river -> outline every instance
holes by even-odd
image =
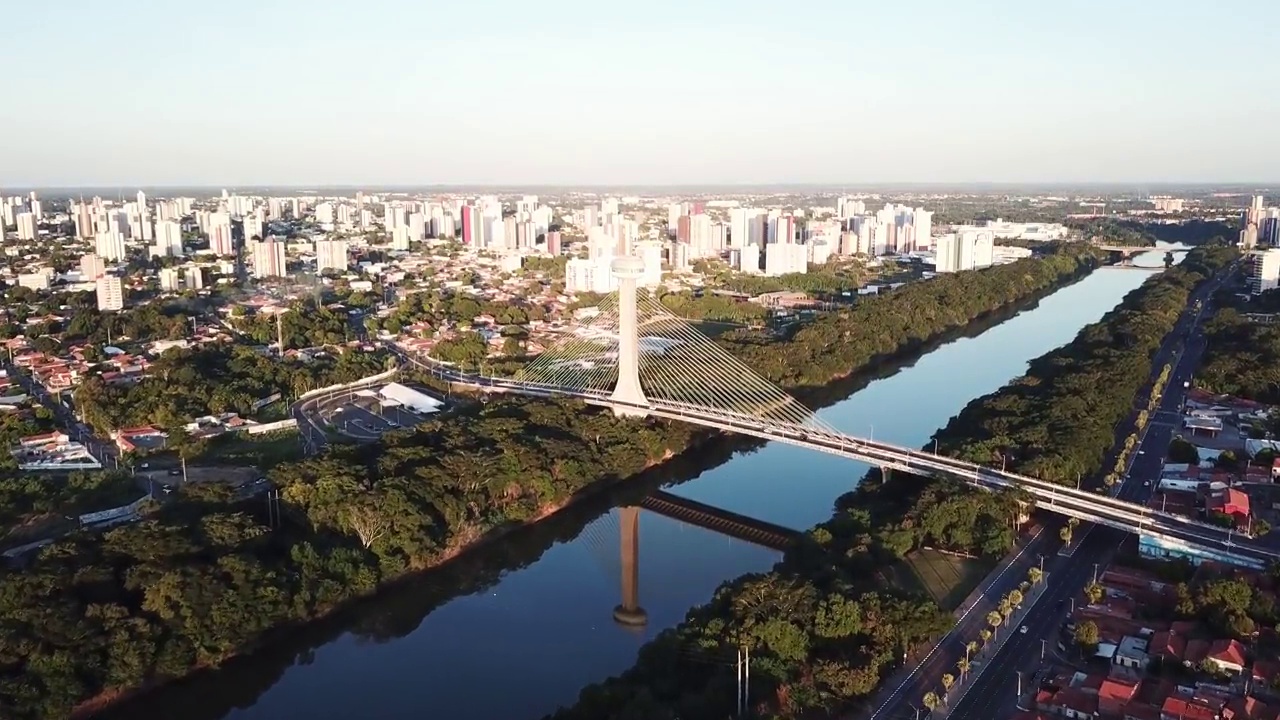
[[[518,720],[538,717],[574,700],[582,687],[629,668],[645,640],[682,620],[689,608],[707,600],[719,584],[745,573],[769,569],[780,554],[643,511],[640,518],[640,601],[650,621],[641,631],[615,625],[610,614],[620,599],[619,522],[614,503],[635,502],[614,494],[503,542],[509,546],[480,552],[474,562],[411,582],[322,625],[220,670],[171,686],[120,707],[110,715],[142,720],[172,717],[244,720],[376,718],[380,719]],[[975,397],[994,391],[1024,371],[1028,361],[1070,340],[1085,325],[1097,320],[1150,275],[1138,270],[1102,269],[973,336],[954,339],[820,411],[825,421],[846,432],[917,448]],[[690,479],[667,489],[675,494],[789,527],[805,528],[829,517],[833,499],[852,488],[868,469],[861,464],[799,448],[773,443],[734,453],[714,447],[649,482]],[[1140,257],[1141,264],[1161,265],[1163,252]],[[468,595],[449,597],[458,587],[471,588]]]

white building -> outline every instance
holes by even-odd
[[[663,244],[658,241],[646,241],[637,244],[635,249],[636,255],[640,257],[644,263],[644,270],[641,276],[637,281],[638,286],[645,287],[656,287],[660,285],[662,280],[662,266]]]
[[[738,249],[738,263],[735,268],[741,272],[752,274],[758,274],[761,272],[760,267],[760,246],[754,243],[745,245]]]
[[[182,289],[180,270],[176,268],[163,268],[159,270],[158,277],[161,290],[167,292],[176,292]]]
[[[30,273],[26,273],[18,275],[17,280],[19,286],[28,288],[37,291],[44,291],[49,289],[55,274],[53,268],[45,267]]]
[[[82,256],[80,260],[80,270],[83,281],[95,281],[105,273],[105,265],[102,259],[95,254],[90,253]]]
[[[262,216],[259,213],[255,212],[244,217],[243,224],[243,237],[247,240],[264,237],[264,224]]]
[[[806,273],[808,268],[808,246],[784,242],[767,244],[765,254],[765,268],[764,275],[769,276],[777,276],[792,273]]]
[[[286,276],[286,267],[285,246],[283,242],[273,239],[266,239],[251,244],[253,251],[252,258],[254,278],[281,277]]]
[[[97,234],[95,240],[95,254],[105,261],[115,262],[123,260],[126,256],[125,246],[123,237],[120,233],[108,230]]]
[[[209,214],[207,221],[207,232],[209,239],[209,246],[211,251],[218,256],[230,256],[235,255],[235,248],[232,236],[230,218],[229,214],[222,212]]]
[[[19,240],[36,240],[38,236],[37,218],[34,212],[25,212],[17,214],[16,219],[17,231]]]
[[[198,290],[204,288],[203,270],[199,267],[190,267],[186,269],[184,276],[186,287],[192,290]]]
[[[320,273],[327,269],[345,271],[349,268],[348,255],[348,244],[346,240],[320,240],[315,243],[316,261],[316,272]]]
[[[155,244],[151,247],[150,254],[154,257],[182,256],[183,252],[181,228],[177,222],[171,221],[158,221],[155,225]]]
[[[567,261],[565,273],[566,281],[565,285],[566,291],[574,293],[583,292],[608,293],[618,288],[618,283],[610,269],[612,258],[607,256],[590,259],[575,258]]]
[[[956,272],[973,269],[987,267],[993,264],[994,239],[990,230],[962,229],[957,232],[938,237],[936,243],[935,260],[937,273]]]
[[[1277,287],[1280,282],[1280,249],[1272,249],[1250,253],[1250,290],[1254,295]]]
[[[99,311],[115,311],[123,309],[124,303],[123,283],[120,277],[112,275],[105,275],[98,278],[96,282],[97,307]]]

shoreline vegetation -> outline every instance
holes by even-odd
[[[709,602],[690,611],[685,621],[645,644],[631,670],[582,690],[578,703],[547,716],[553,720],[716,718],[732,715],[735,692],[734,661],[739,648],[749,648],[752,660],[750,698],[758,716],[785,718],[848,711],[873,694],[883,680],[898,668],[904,652],[951,629],[953,618],[928,597],[888,587],[879,578],[914,549],[925,547],[996,557],[1012,549],[1017,534],[1011,529],[1023,509],[1017,492],[978,492],[960,483],[895,473],[887,479],[873,469],[856,489],[838,499],[832,519],[818,525],[769,572],[749,574],[721,585]],[[1011,469],[1063,483],[1099,475],[1114,440],[1115,427],[1130,415],[1133,399],[1152,377],[1154,356],[1186,306],[1192,290],[1234,260],[1233,249],[1207,246],[1192,251],[1181,265],[1148,279],[1099,321],[1083,328],[1071,342],[1033,361],[1025,375],[972,402],[935,435],[940,453],[989,463],[1005,455]]]
[[[154,511],[144,521],[100,534],[76,533],[42,551],[29,568],[0,570],[0,715],[17,718],[87,716],[129,696],[253,650],[274,633],[319,619],[393,582],[454,557],[475,542],[545,516],[601,485],[632,477],[703,442],[714,434],[673,423],[621,421],[570,403],[524,399],[463,408],[442,419],[393,434],[374,446],[336,449],[322,456],[275,467],[270,474],[281,489],[284,515],[273,522],[262,503],[245,504],[220,486],[189,486],[176,501]],[[772,380],[804,394],[890,358],[909,353],[936,337],[1088,273],[1098,264],[1091,250],[1067,247],[1042,258],[913,284],[822,317],[783,339],[742,331],[727,334],[721,341]]]

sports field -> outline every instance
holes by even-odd
[[[931,596],[945,610],[954,610],[993,568],[994,563],[985,559],[961,557],[930,549],[912,551],[904,561],[894,565],[886,579],[906,589],[923,592]]]

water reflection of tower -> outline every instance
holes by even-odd
[[[639,627],[647,624],[647,614],[639,605],[639,576],[638,553],[639,539],[638,532],[639,506],[627,506],[619,509],[621,560],[621,579],[622,599],[621,604],[614,609],[613,616],[616,622],[629,627]]]

